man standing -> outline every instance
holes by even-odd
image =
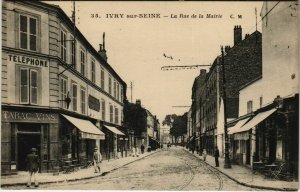
[[[216,166],[214,167],[219,167],[219,159],[218,161],[219,155],[219,151],[217,147],[216,145],[214,153],[215,161]]]
[[[31,185],[31,179],[33,176],[33,182],[35,183],[35,187],[38,187],[38,183],[36,179],[36,175],[39,170],[39,162],[40,164],[39,156],[36,154],[37,150],[36,148],[32,148],[31,151],[31,153],[27,155],[26,159],[27,169],[29,173],[29,179],[27,185],[27,187],[30,187]]]
[[[141,146],[141,152],[143,155],[144,151],[145,148],[143,144]]]
[[[100,152],[99,153],[97,148],[94,149],[93,161],[95,172],[96,173],[100,172],[101,171],[100,164],[102,160],[102,156]]]

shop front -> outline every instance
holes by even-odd
[[[93,161],[93,152],[96,147],[100,152],[100,140],[105,140],[105,134],[90,121],[78,118],[63,114],[60,115],[62,116],[61,123],[61,133],[62,139],[61,137],[62,147],[62,161],[72,162],[74,164],[83,164]]]
[[[102,130],[104,131],[106,135],[105,144],[104,149],[103,146],[101,151],[107,159],[114,158],[118,158],[126,156],[124,152],[126,144],[125,135],[124,133],[123,133],[115,127],[107,125],[103,125],[104,129]]]
[[[36,148],[41,161],[40,168],[41,173],[52,169],[52,160],[55,159],[58,154],[59,147],[58,132],[58,114],[47,112],[41,112],[41,110],[37,111],[33,109],[19,108],[12,109],[3,107],[2,109],[1,142],[1,174],[15,174],[19,171],[26,171],[26,163],[25,161],[26,157],[30,152],[31,148]]]

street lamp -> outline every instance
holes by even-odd
[[[222,58],[222,73],[223,83],[222,87],[223,91],[223,95],[224,111],[224,127],[225,145],[225,157],[224,168],[231,168],[231,165],[229,155],[229,140],[227,130],[227,122],[226,105],[226,86],[225,73],[224,56],[223,46],[221,46]]]

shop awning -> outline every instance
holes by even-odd
[[[251,118],[249,117],[250,118],[246,118],[239,121],[232,127],[231,126],[228,130],[228,134],[233,134],[240,131],[238,130]]]
[[[66,115],[62,114],[60,114],[64,117],[72,124],[80,130],[81,138],[88,139],[97,139],[104,140],[105,138],[105,134],[97,128],[94,124],[87,120],[80,119]]]
[[[106,125],[103,126],[105,127],[112,132],[118,135],[122,135],[125,136],[125,134],[120,131],[115,127],[110,126]]]
[[[251,120],[241,127],[238,132],[242,132],[247,131],[251,129],[255,126],[261,122],[276,111],[276,109],[273,109],[259,113],[251,119]]]

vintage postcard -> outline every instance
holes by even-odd
[[[44,190],[159,190],[209,191],[298,190],[299,158],[299,18],[298,1],[87,1],[18,1],[2,0],[1,123],[1,190],[39,189]]]

